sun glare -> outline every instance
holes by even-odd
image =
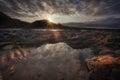
[[[50,22],[55,22],[52,20],[53,19],[49,17],[48,20]]]

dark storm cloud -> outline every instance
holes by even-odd
[[[82,14],[91,15],[108,15],[119,14],[120,12],[120,0],[0,0],[0,11],[4,12],[8,14],[19,16],[26,16],[31,17],[29,16],[33,17],[37,15],[40,15],[45,13],[52,14],[63,14],[65,15],[78,14],[78,15],[82,13]]]

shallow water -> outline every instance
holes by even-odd
[[[46,29],[29,29],[25,30],[21,29],[0,29],[0,65],[0,73],[2,76],[4,80],[54,80],[86,80],[88,73],[86,66],[85,60],[93,56],[99,55],[100,51],[103,49],[119,50],[119,43],[120,33],[116,31],[106,30],[76,30]]]
[[[87,72],[84,63],[85,65],[85,59],[89,58],[93,56],[94,56],[92,51],[90,48],[80,49],[74,49],[70,47],[70,46],[65,43],[58,43],[54,44],[46,44],[36,48],[28,49],[22,48],[9,50],[7,51],[3,51],[3,53],[5,54],[1,55],[0,59],[1,63],[0,61],[1,66],[0,67],[1,73],[3,77],[4,80],[40,80],[59,80],[63,79],[68,80],[76,80],[80,79],[85,80]]]

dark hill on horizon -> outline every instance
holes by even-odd
[[[12,18],[1,12],[0,13],[0,28],[29,28],[27,27],[31,24],[26,22],[22,21],[21,21],[17,19]]]
[[[62,24],[57,24],[50,22],[47,20],[39,20],[32,23],[28,23],[28,22],[21,21],[17,19],[12,18],[1,12],[0,13],[0,28],[16,28],[29,29],[37,29],[35,28],[40,29],[68,29],[68,27],[66,26],[60,25]]]
[[[46,29],[68,29],[69,27],[61,25],[62,24],[56,24],[52,22],[48,22],[50,21],[43,19],[45,20],[39,20],[32,23],[31,23],[30,27],[33,28]]]

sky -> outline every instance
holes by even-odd
[[[33,22],[36,20],[48,19],[54,22],[59,23],[76,22],[87,22],[99,20],[111,17],[120,17],[120,0],[0,0],[0,11],[8,15],[13,18],[16,18],[22,20],[22,21]]]

